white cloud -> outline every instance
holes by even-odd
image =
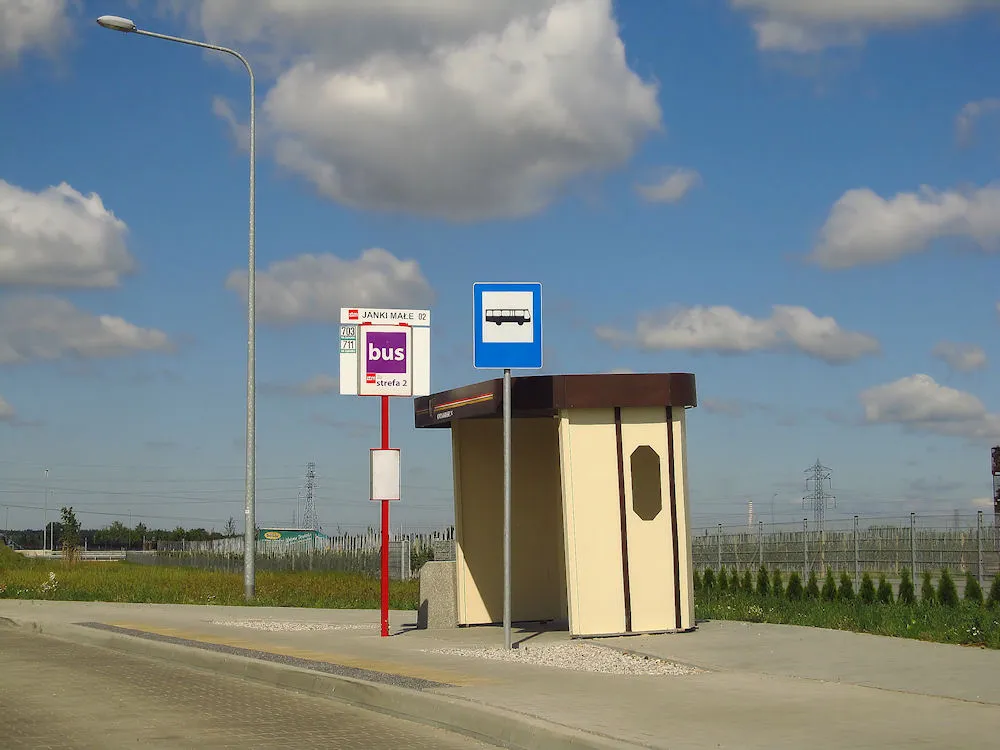
[[[311,396],[337,392],[339,387],[339,381],[337,377],[324,374],[318,374],[297,385],[296,390],[300,395]]]
[[[690,191],[701,184],[702,179],[699,173],[693,169],[679,168],[674,170],[662,180],[653,184],[638,185],[636,189],[640,196],[649,202],[674,203],[679,201]]]
[[[909,430],[986,440],[1000,440],[1000,414],[989,413],[981,400],[969,393],[938,384],[933,378],[925,374],[915,374],[890,383],[870,388],[862,392],[859,398],[864,410],[864,419],[869,423],[898,424]]]
[[[642,80],[629,68],[610,0],[434,0],[430,2],[311,0],[281,4],[262,0],[207,0],[188,14],[214,38],[251,41],[277,60],[277,79],[261,105],[278,164],[309,181],[321,194],[348,206],[465,221],[526,216],[542,210],[577,179],[621,166],[630,158],[643,137],[662,128],[657,84]],[[218,100],[213,108],[231,124],[231,112]]]
[[[17,417],[16,412],[12,406],[0,395],[0,422],[7,422],[14,421]]]
[[[967,103],[956,117],[956,132],[958,141],[962,144],[968,144],[972,139],[975,123],[985,114],[1000,110],[1000,98],[988,98]]]
[[[0,68],[16,66],[23,55],[35,48],[47,53],[54,53],[69,33],[69,25],[66,0],[0,0]]]
[[[434,293],[416,261],[400,259],[382,248],[365,249],[356,260],[346,260],[331,254],[304,254],[288,260],[277,261],[256,275],[256,310],[259,321],[272,323],[315,322],[339,322],[341,307],[419,307],[434,302]],[[239,293],[245,302],[247,271],[241,270],[231,272],[226,281],[226,288]]]
[[[165,332],[154,329],[138,327],[120,317],[108,315],[94,315],[78,309],[66,300],[50,296],[21,296],[2,299],[0,303],[0,364],[16,364],[34,360],[52,360],[70,356],[85,358],[100,358],[118,356],[139,351],[170,351],[173,345]]]
[[[979,9],[995,7],[995,0],[729,0],[733,9],[746,11],[750,14],[759,49],[769,51],[784,51],[798,53],[814,52],[829,47],[862,44],[870,33],[880,30],[903,29],[923,24],[945,21]]]
[[[967,372],[985,367],[987,362],[987,357],[985,351],[977,345],[945,341],[941,341],[932,349],[932,356],[942,359],[950,368],[959,372]]]
[[[753,318],[727,306],[699,306],[674,309],[660,314],[646,314],[639,317],[635,333],[628,333],[605,327],[595,330],[598,337],[612,342],[633,343],[644,349],[655,350],[673,349],[727,353],[745,353],[755,351],[794,349],[832,364],[848,362],[880,351],[880,346],[875,337],[842,329],[832,317],[819,317],[806,308],[799,306],[775,305],[769,318]]]
[[[134,269],[134,261],[125,244],[126,225],[105,207],[100,196],[95,193],[85,196],[65,183],[35,193],[0,180],[0,284],[43,285],[57,287],[113,287],[118,285],[121,277]]]
[[[917,193],[900,193],[889,199],[884,199],[867,188],[849,190],[837,201],[820,232],[820,239],[809,258],[826,269],[838,269],[888,262],[925,250],[932,241],[948,237],[972,240],[985,249],[994,249],[1000,237],[1000,184],[992,184],[979,188],[938,192],[924,185]]]

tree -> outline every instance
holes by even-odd
[[[859,590],[859,598],[866,604],[871,604],[875,602],[876,598],[876,593],[873,581],[868,572],[865,572],[862,576],[861,584]]]
[[[714,587],[715,581],[714,572],[711,567],[707,567],[704,572],[703,579],[703,586],[706,591],[711,591]]]
[[[752,593],[753,589],[753,581],[751,573],[748,567],[744,573],[741,587],[744,591],[748,593]]]
[[[780,570],[775,567],[772,577],[772,590],[775,596],[782,597],[784,594],[783,582]]]
[[[921,602],[924,604],[931,605],[935,603],[936,597],[936,593],[931,578],[930,570],[925,570],[922,577],[921,598]]]
[[[987,600],[987,606],[991,608],[996,606],[1000,606],[1000,571],[994,577]]]
[[[757,594],[761,596],[767,596],[770,592],[770,580],[766,569],[762,564],[758,570],[756,588]]]
[[[884,574],[881,574],[879,580],[879,584],[876,598],[879,603],[884,604],[893,604],[893,590],[891,585],[887,580]]]
[[[226,524],[224,531],[224,535],[227,537],[233,537],[237,536],[237,531],[236,522],[234,517],[230,516]]]
[[[728,579],[726,569],[724,565],[720,569],[717,580],[717,585],[720,591],[726,591],[728,588]]]
[[[846,571],[842,571],[840,578],[840,583],[837,595],[838,600],[843,601],[853,601],[854,595],[853,583],[849,575]]]
[[[907,568],[903,568],[901,575],[901,581],[898,592],[898,602],[905,605],[913,605],[916,601],[914,588],[911,576],[911,571]]]
[[[821,592],[821,597],[823,601],[832,602],[836,600],[837,591],[835,579],[832,570],[828,568],[825,580]]]
[[[966,582],[964,594],[964,600],[974,603],[982,606],[984,598],[982,589],[977,578],[970,570],[966,574]]]
[[[817,578],[815,571],[810,571],[809,574],[805,594],[806,599],[815,600],[820,598],[820,591]]]
[[[68,507],[61,507],[61,524],[62,530],[61,539],[62,543],[63,557],[67,562],[72,563],[76,561],[80,540],[80,524],[74,513],[72,506]]]
[[[945,606],[954,607],[958,605],[959,599],[955,584],[947,569],[942,569],[937,594],[937,598],[939,603]]]
[[[803,589],[800,577],[798,573],[794,571],[790,574],[786,592],[787,598],[791,601],[800,601],[803,597]]]

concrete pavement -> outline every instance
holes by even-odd
[[[392,612],[393,638],[378,638],[378,612],[274,608],[0,601],[0,616],[56,636],[157,655],[322,695],[337,697],[396,715],[446,726],[510,747],[800,748],[993,747],[1000,722],[1000,652],[798,627],[728,622],[703,622],[695,633],[595,640],[588,642],[699,666],[699,673],[680,675],[595,674],[524,663],[496,662],[438,650],[501,644],[500,628],[414,630],[415,612]],[[515,638],[533,646],[568,642],[567,633],[515,630]],[[248,620],[268,623],[250,629]]]

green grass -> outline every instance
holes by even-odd
[[[230,573],[187,568],[133,564],[124,562],[82,562],[71,566],[60,561],[28,560],[0,545],[0,599],[38,599],[68,601],[243,605],[243,573]],[[261,572],[256,573],[256,595],[252,605],[349,609],[378,609],[380,605],[380,581],[364,574],[333,572]],[[414,611],[419,605],[419,581],[390,581],[390,608]],[[49,585],[50,573],[54,574],[55,586]]]
[[[696,618],[701,619],[737,620],[827,628],[953,644],[973,645],[1000,649],[1000,608],[990,608],[967,601],[957,602],[953,607],[934,604],[866,603],[857,597],[851,600],[809,600],[793,601],[771,595],[762,596],[755,593],[707,591],[703,589],[695,593]]]

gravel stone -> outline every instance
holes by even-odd
[[[377,628],[378,624],[370,623],[343,623],[339,624],[329,623],[291,621],[276,621],[257,619],[247,620],[211,620],[211,624],[233,627],[242,627],[255,630],[277,632],[312,631],[343,630],[369,630]]]
[[[521,663],[579,671],[627,675],[659,675],[680,676],[700,673],[702,670],[651,657],[626,652],[593,644],[571,643],[572,644],[524,645],[511,650],[490,647],[470,648],[447,648],[431,650],[425,649],[434,653]]]

